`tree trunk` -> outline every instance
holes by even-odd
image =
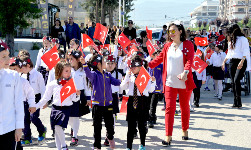
[[[113,27],[114,24],[113,19],[113,8],[111,6],[109,9],[109,23],[110,27]]]
[[[105,23],[105,13],[104,0],[102,0],[101,5],[101,23]]]
[[[6,37],[5,42],[10,49],[9,51],[10,53],[10,57],[14,57],[14,51],[15,53],[14,48],[14,35],[12,34],[6,34]]]
[[[95,19],[96,17],[96,23],[99,23],[99,14],[98,10],[99,6],[99,0],[96,0],[96,14]]]

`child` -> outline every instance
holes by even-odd
[[[70,49],[68,49],[65,57],[68,61],[69,60],[69,56],[71,53],[71,51],[76,50],[78,49],[80,45],[80,41],[79,40],[74,38],[74,39],[71,40],[69,46],[70,44]]]
[[[220,100],[222,100],[222,91],[223,89],[222,82],[224,79],[224,72],[221,67],[221,66],[226,56],[227,55],[223,52],[223,48],[222,45],[219,45],[215,46],[215,51],[212,55],[210,59],[207,60],[207,63],[213,65],[213,76],[215,87],[215,97],[216,97]]]
[[[22,145],[28,145],[32,143],[31,134],[30,124],[31,122],[30,117],[30,113],[34,113],[36,111],[35,96],[34,92],[31,86],[27,80],[25,78],[21,77],[22,86],[23,86],[24,97],[23,101],[24,105],[24,111],[25,115],[24,120],[24,130],[23,128],[24,137],[22,141],[21,142]],[[14,57],[10,59],[10,61],[9,68],[18,72],[19,73],[21,72],[22,64],[22,63],[19,58],[14,58]]]
[[[145,150],[145,142],[147,130],[147,121],[149,118],[149,114],[147,106],[146,96],[149,96],[149,92],[153,92],[155,90],[156,82],[155,77],[152,77],[152,81],[149,81],[148,85],[147,86],[142,95],[140,93],[135,83],[136,78],[139,73],[141,68],[143,65],[143,59],[136,55],[132,57],[130,69],[131,70],[127,71],[126,75],[120,86],[122,90],[123,89],[126,90],[126,93],[129,97],[127,105],[127,119],[126,119],[128,123],[127,144],[127,150],[131,150],[135,132],[136,132],[136,126],[138,123],[139,134],[140,132],[141,145],[139,146],[139,150]]]
[[[95,52],[94,48],[91,46],[89,46],[90,52],[90,54],[86,55],[85,60],[87,62],[88,62]]]
[[[160,64],[160,65],[156,67],[153,69],[149,68],[149,73],[150,75],[155,77],[156,79],[156,86],[154,91],[152,92],[154,93],[150,93],[150,96],[149,96],[151,100],[150,103],[150,109],[149,116],[150,116],[148,124],[149,128],[153,128],[156,123],[157,118],[156,113],[156,108],[159,100],[162,100],[163,96],[162,89],[163,91],[162,74],[163,68],[163,64]],[[154,59],[159,55],[160,51],[155,51],[152,55],[152,60]]]
[[[0,145],[1,149],[6,150],[14,150],[17,142],[20,144],[20,139],[22,134],[22,130],[24,127],[24,114],[23,97],[24,99],[23,92],[23,86],[21,82],[19,74],[15,71],[13,71],[8,69],[4,69],[9,67],[9,53],[7,45],[5,43],[1,43],[0,50],[0,84],[1,88],[0,93],[0,107],[1,105],[0,114],[1,114],[0,121],[1,122],[0,127]]]
[[[60,59],[64,59],[65,58],[65,54],[63,50],[60,49],[60,42],[58,38],[53,38],[51,44],[52,49],[55,45],[56,45],[58,52],[59,57]]]
[[[206,81],[204,91],[210,91],[209,86],[208,88],[209,84],[209,81],[213,72],[213,70],[212,72],[213,66],[212,65],[208,65],[206,69]],[[208,52],[212,50],[214,51],[215,47],[216,46],[212,43],[210,43],[208,47],[206,49],[204,53],[205,59],[206,62],[206,59],[210,59],[211,58],[206,58]]]
[[[106,71],[110,73],[113,78],[118,79],[121,81],[122,79],[122,74],[118,72],[118,70],[116,68],[116,60],[113,55],[109,55],[105,60],[106,64]],[[113,110],[114,118],[116,121],[117,117],[117,113],[119,113],[119,98],[122,98],[122,92],[120,90],[119,86],[117,86],[111,85],[112,89],[112,93],[113,101],[112,100]],[[107,138],[106,139],[104,143],[104,145],[108,146],[109,144],[109,142]]]
[[[101,149],[101,137],[102,121],[103,116],[104,118],[105,124],[107,131],[107,138],[109,139],[110,147],[110,148],[114,149],[115,148],[114,135],[114,124],[113,111],[112,100],[113,100],[112,96],[112,92],[111,85],[118,86],[120,85],[121,81],[112,77],[110,73],[105,72],[103,69],[107,68],[106,67],[104,60],[101,55],[94,55],[90,60],[88,63],[89,65],[93,70],[94,71],[90,71],[89,67],[86,65],[84,65],[84,69],[87,77],[90,81],[92,85],[93,89],[93,95],[92,93],[93,101],[92,100],[93,109],[92,107],[94,130],[94,149]],[[83,65],[85,63],[83,58],[82,57],[82,61]]]
[[[45,36],[43,39],[43,48],[40,49],[38,53],[36,62],[35,69],[39,71],[43,76],[45,83],[46,84],[47,82],[49,70],[48,67],[41,58],[43,55],[51,49],[51,39],[52,41],[51,37],[49,37]]]
[[[51,96],[53,96],[52,105],[51,115],[50,117],[52,130],[55,130],[55,138],[56,146],[58,150],[68,150],[67,146],[65,142],[65,135],[63,129],[63,128],[67,128],[67,126],[69,119],[70,114],[73,103],[79,100],[80,91],[71,95],[62,102],[61,103],[60,92],[62,88],[71,78],[71,67],[69,63],[65,60],[60,60],[56,66],[55,69],[55,78],[57,79],[51,82],[46,86],[46,90],[44,95],[40,102],[37,103],[37,109],[42,108],[51,98]]]
[[[84,109],[79,106],[84,106],[79,103],[86,105],[86,104],[89,105],[91,104],[91,91],[89,87],[87,86],[86,75],[83,69],[83,66],[81,62],[80,61],[80,57],[82,56],[82,52],[81,52],[77,50],[73,50],[69,56],[69,63],[71,64],[72,70],[72,76],[74,79],[77,90],[79,90],[81,91],[80,100],[81,101],[73,102],[72,109],[69,120],[69,123],[73,131],[72,138],[72,140],[70,144],[72,146],[77,146],[78,144],[78,138],[77,136],[80,124],[79,117],[84,115],[80,115],[80,111]],[[86,109],[88,109],[89,111],[89,109],[88,105]]]
[[[35,97],[35,102],[38,103],[43,95],[44,95],[45,89],[45,83],[42,74],[38,72],[34,67],[33,69],[33,64],[29,56],[24,55],[20,57],[21,62],[22,60],[22,65],[21,72],[23,73],[22,76],[28,80],[34,91]],[[31,114],[31,122],[36,126],[38,133],[39,131],[38,141],[41,142],[45,139],[46,135],[46,129],[44,125],[42,123],[39,117],[40,115],[40,109],[37,109],[35,113]]]

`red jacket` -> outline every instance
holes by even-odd
[[[189,72],[187,76],[187,80],[185,82],[186,86],[186,90],[193,90],[197,86],[194,84],[192,72],[192,68],[191,67],[193,62],[194,56],[194,46],[192,42],[187,40],[183,42],[183,56],[184,70],[189,70]],[[166,43],[162,51],[159,55],[158,57],[157,57],[149,63],[149,67],[151,68],[155,68],[156,67],[163,62],[163,70],[162,74],[163,86],[163,93],[165,90],[165,86],[164,86],[166,81],[167,71],[167,54],[168,50],[172,43],[173,42],[168,42],[170,43]]]

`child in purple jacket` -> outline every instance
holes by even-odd
[[[112,77],[110,73],[104,71],[105,67],[105,63],[101,55],[95,55],[89,60],[88,65],[84,65],[84,69],[87,77],[91,83],[93,88],[92,99],[93,99],[92,104],[93,106],[92,111],[93,115],[94,133],[94,149],[101,149],[101,136],[102,122],[102,118],[104,118],[105,125],[107,130],[107,137],[109,140],[110,145],[111,149],[115,149],[114,134],[114,124],[113,111],[112,100],[113,102],[112,94],[112,90],[111,85],[118,86],[120,85],[121,81]],[[94,69],[92,70],[94,71],[90,71],[90,68]],[[84,64],[84,61],[80,61]]]

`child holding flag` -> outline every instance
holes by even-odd
[[[106,67],[106,65],[102,56],[98,55],[94,55],[90,60],[88,63],[89,67],[86,65],[83,66],[87,77],[90,81],[92,85],[93,89],[93,93],[92,95],[93,99],[92,104],[93,106],[92,111],[93,115],[94,133],[94,149],[101,149],[101,137],[102,121],[102,117],[104,118],[105,124],[107,131],[107,137],[109,141],[110,145],[110,148],[114,149],[115,147],[114,136],[114,123],[113,112],[112,99],[113,101],[112,94],[112,90],[111,85],[118,86],[120,85],[121,81],[117,79],[115,79],[110,73],[103,71]],[[83,57],[81,61],[84,65],[85,63],[85,61]],[[94,71],[90,71],[90,66],[93,70]]]
[[[78,50],[73,50],[69,56],[69,63],[71,64],[72,70],[72,77],[74,78],[75,84],[77,89],[81,91],[80,100],[76,102],[73,102],[72,109],[69,120],[69,123],[72,129],[72,139],[70,144],[71,146],[75,146],[78,145],[78,138],[77,136],[79,128],[80,123],[79,118],[81,116],[83,116],[83,113],[80,113],[86,110],[89,111],[89,107],[88,107],[91,103],[91,89],[87,86],[86,75],[83,69],[83,66],[81,62],[80,61],[80,57],[82,56],[82,52],[81,52]],[[86,108],[85,105],[88,105]]]
[[[152,77],[152,81],[144,81],[148,83],[142,94],[140,94],[139,90],[135,83],[135,81],[139,73],[142,68],[143,64],[143,62],[142,58],[136,55],[132,57],[130,66],[130,70],[127,72],[125,77],[121,84],[121,89],[126,90],[126,93],[129,97],[127,105],[127,119],[126,119],[128,123],[127,144],[127,150],[131,150],[135,132],[136,132],[136,126],[138,123],[138,127],[140,135],[141,145],[139,146],[139,150],[145,150],[145,142],[147,130],[147,122],[149,118],[149,112],[147,104],[146,97],[149,96],[149,93],[155,91],[156,81],[155,77]],[[147,67],[147,63],[143,66]]]
[[[71,78],[71,65],[65,60],[60,60],[62,61],[58,62],[55,68],[55,78],[57,79],[51,82],[46,86],[46,90],[44,95],[40,102],[36,104],[37,109],[42,108],[51,98],[51,96],[53,96],[52,105],[51,115],[50,117],[52,130],[55,130],[55,138],[56,146],[58,150],[68,150],[67,146],[65,142],[65,135],[63,129],[63,128],[67,128],[67,123],[68,125],[69,118],[71,111],[71,107],[73,104],[73,102],[75,102],[79,100],[80,91],[75,92],[77,93],[72,94],[64,100],[61,99],[61,91],[63,87]],[[70,87],[68,93],[72,90],[73,87]],[[63,94],[66,93],[65,91]]]
[[[37,70],[42,74],[46,85],[47,83],[47,82],[49,71],[48,67],[41,58],[43,55],[51,49],[51,41],[52,41],[51,37],[47,36],[49,37],[46,36],[44,37],[43,38],[43,48],[40,49],[37,56],[35,68]]]

